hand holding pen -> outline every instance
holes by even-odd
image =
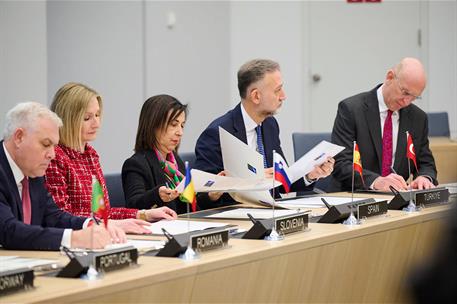
[[[175,199],[179,196],[179,192],[170,184],[168,182],[163,186],[159,187],[159,195],[161,199],[164,203],[167,203]]]

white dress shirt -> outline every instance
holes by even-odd
[[[3,148],[5,152],[6,157],[14,176],[15,181],[18,188],[20,198],[22,199],[22,185],[21,181],[23,180],[25,176],[10,155],[7,150],[3,142]],[[72,229],[64,229],[63,237],[62,238],[61,245],[70,248],[71,246],[71,237]],[[84,226],[88,225],[89,220],[84,221]]]

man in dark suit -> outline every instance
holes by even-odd
[[[263,155],[266,176],[272,176],[273,172],[272,168],[273,162],[272,150],[274,150],[284,158],[279,139],[279,125],[274,116],[281,106],[286,97],[284,92],[282,78],[279,64],[271,60],[255,59],[244,64],[238,72],[238,87],[241,101],[236,107],[212,122],[203,132],[197,141],[195,150],[196,154],[195,168],[215,174],[223,170],[223,165],[219,135],[219,126],[227,131]],[[291,191],[299,191],[312,190],[308,186],[317,179],[329,175],[333,169],[334,160],[330,158],[322,165],[316,167],[302,179],[297,180],[292,186]]]
[[[60,118],[43,105],[33,102],[28,102],[17,105],[7,113],[4,134],[0,147],[0,245],[9,249],[58,250],[61,245],[80,248],[102,248],[114,239],[125,242],[125,233],[119,228],[113,226],[106,230],[103,226],[91,225],[90,220],[85,218],[73,216],[59,209],[52,199],[44,186],[42,177],[49,163],[55,157],[54,148],[59,142],[59,128],[62,124]]]
[[[408,179],[407,141],[406,130],[411,135],[415,150],[417,163],[417,171],[413,162],[410,163],[411,171],[414,175],[414,179],[411,183],[411,187],[415,189],[425,189],[433,187],[437,184],[434,160],[429,148],[428,135],[428,125],[426,113],[411,102],[420,97],[426,85],[426,78],[424,69],[420,61],[414,58],[404,58],[401,62],[387,72],[384,83],[369,91],[347,98],[339,103],[338,110],[332,132],[332,142],[347,148],[335,157],[336,161],[333,176],[340,185],[334,185],[334,189],[351,190],[353,158],[353,142],[356,141],[359,148],[363,170],[364,184],[356,172],[355,180],[355,188],[367,188],[384,191],[389,191],[389,185],[399,190],[407,189],[408,185],[404,182]]]

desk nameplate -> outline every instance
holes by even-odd
[[[415,194],[415,201],[417,206],[439,203],[447,203],[449,199],[449,190],[444,188],[436,188],[434,189],[429,189],[428,191],[424,191],[416,193]]]
[[[278,233],[284,235],[297,232],[304,231],[308,228],[309,218],[307,213],[298,213],[300,214],[295,214],[275,219],[275,226]]]
[[[190,240],[192,248],[196,251],[200,252],[228,247],[229,234],[229,230],[225,229],[224,230],[214,231],[214,230],[191,235],[191,240]]]
[[[25,290],[33,287],[34,277],[34,270],[27,268],[18,269],[6,271],[0,273],[0,296],[13,292],[21,290]]]
[[[94,256],[95,263],[95,267],[98,271],[102,271],[107,272],[131,266],[137,264],[138,254],[138,250],[133,247],[127,247],[122,249],[110,250],[109,252],[97,253]]]
[[[359,219],[366,217],[366,218],[370,217],[384,214],[388,212],[388,207],[387,200],[376,202],[371,202],[363,204],[357,205],[357,212]]]

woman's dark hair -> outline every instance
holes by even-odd
[[[163,94],[164,95],[158,95],[151,97],[144,102],[141,110],[135,144],[135,152],[147,150],[157,146],[158,141],[156,135],[161,131],[166,129],[170,122],[174,120],[183,112],[187,115],[187,105],[183,105],[182,103],[172,96]]]

